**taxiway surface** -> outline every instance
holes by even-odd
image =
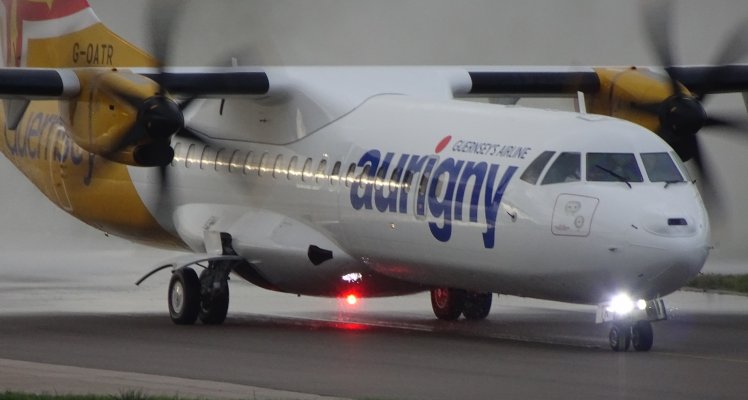
[[[353,309],[335,300],[299,298],[271,293],[250,286],[234,285],[229,321],[223,326],[174,326],[165,311],[164,287],[155,285],[141,289],[139,301],[112,311],[110,306],[117,297],[139,298],[129,290],[102,295],[100,290],[62,292],[57,288],[55,302],[60,308],[79,307],[50,313],[39,313],[42,306],[28,307],[34,300],[8,301],[15,296],[49,296],[54,285],[45,284],[36,295],[31,285],[21,292],[0,291],[0,304],[27,305],[0,315],[0,359],[39,363],[31,366],[69,366],[106,374],[116,384],[119,373],[124,383],[128,376],[163,377],[158,393],[203,394],[189,388],[194,381],[237,389],[212,395],[249,398],[258,395],[241,388],[274,389],[283,392],[261,392],[259,398],[304,398],[296,393],[351,398],[404,399],[506,398],[582,399],[617,398],[626,399],[744,399],[748,388],[748,297],[679,292],[667,298],[672,320],[655,325],[655,347],[650,353],[613,353],[606,345],[607,328],[594,325],[594,308],[501,296],[487,321],[447,323],[433,320],[427,294],[392,299],[368,300]],[[49,390],[41,376],[37,380],[41,389]],[[9,386],[0,374],[0,390]],[[84,300],[98,296],[109,301]]]

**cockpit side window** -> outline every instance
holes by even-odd
[[[651,182],[683,182],[684,178],[669,154],[665,152],[659,153],[642,153],[641,156],[644,167]]]
[[[580,181],[581,177],[580,173],[581,169],[581,157],[580,153],[564,152],[559,155],[547,172],[542,182],[542,185],[569,182],[575,182]]]
[[[672,158],[676,163],[679,168],[681,173],[682,173],[685,180],[687,181],[691,181],[692,179],[690,175],[689,171],[683,163],[680,157],[677,153],[673,152],[669,152]]]
[[[543,170],[555,152],[551,151],[546,151],[542,153],[534,160],[531,163],[523,173],[520,178],[522,180],[534,185],[536,184]]]
[[[587,153],[587,181],[608,182],[622,181],[629,182],[643,182],[643,178],[636,159],[635,155],[630,153]]]

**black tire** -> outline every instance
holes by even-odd
[[[492,303],[492,293],[486,293],[468,292],[465,297],[465,304],[463,314],[467,320],[483,320],[489,315]]]
[[[465,304],[465,291],[463,290],[450,288],[436,288],[431,290],[431,302],[433,311],[437,318],[441,320],[452,321],[457,320],[464,310]]]
[[[201,293],[201,298],[198,316],[203,324],[210,325],[217,325],[222,324],[225,320],[227,315],[229,304],[229,292],[228,281],[223,281],[220,289],[219,289]],[[207,270],[203,270],[200,276],[201,286],[203,280]]]
[[[610,331],[609,336],[609,343],[612,349],[616,352],[624,351],[624,352],[628,350],[631,342],[631,329],[629,326],[620,324],[613,324]]]
[[[173,272],[170,282],[167,299],[171,318],[174,323],[180,325],[190,325],[195,323],[198,315],[200,303],[200,283],[195,271],[189,268],[182,268]]]
[[[632,343],[635,350],[640,351],[648,351],[652,348],[653,342],[653,331],[651,323],[648,321],[638,321],[633,325],[632,330]]]

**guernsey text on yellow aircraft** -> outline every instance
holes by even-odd
[[[492,292],[599,305],[598,322],[611,323],[610,340],[613,350],[650,350],[653,340],[651,322],[668,318],[661,297],[681,287],[701,270],[709,251],[709,222],[702,199],[681,161],[700,158],[695,137],[702,125],[714,123],[701,106],[701,97],[715,92],[741,92],[748,88],[748,66],[639,68],[629,67],[301,67],[161,68],[156,58],[136,48],[104,26],[85,0],[3,0],[0,9],[5,67],[0,70],[2,153],[57,206],[97,229],[150,245],[185,250],[185,257],[164,262],[152,272],[171,267],[168,310],[177,324],[223,323],[229,306],[228,276],[232,272],[265,289],[315,296],[391,296],[430,290],[434,312],[439,319],[484,319],[490,312]],[[578,99],[579,112],[549,111],[467,101],[471,97],[517,98],[527,95],[570,96]]]

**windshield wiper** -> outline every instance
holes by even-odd
[[[666,182],[665,180],[665,184],[664,188],[668,188],[670,184],[684,183],[687,181],[683,180],[667,180]]]
[[[626,178],[598,164],[594,165],[600,169],[614,177],[620,181],[624,183],[630,188],[632,188],[632,186]]]

